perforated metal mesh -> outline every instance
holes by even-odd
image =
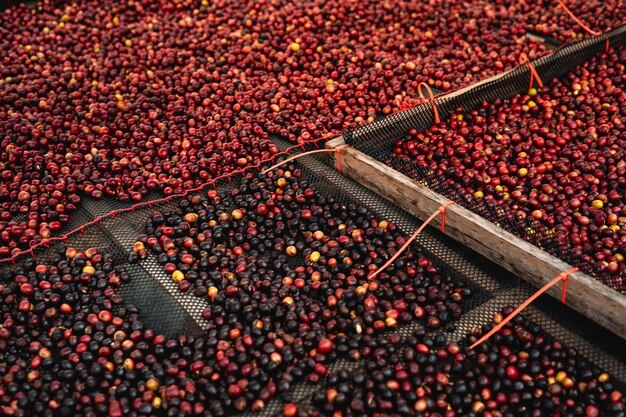
[[[58,242],[51,243],[48,248],[41,247],[36,250],[34,256],[41,263],[48,262],[52,254],[61,246],[74,247],[81,251],[93,247],[104,253],[112,254],[116,264],[124,266],[132,279],[120,287],[119,292],[127,304],[133,304],[140,307],[145,324],[157,332],[169,335],[187,334],[202,335],[202,326],[187,312],[187,308],[180,303],[178,290],[172,291],[170,279],[163,279],[164,274],[160,265],[147,262],[141,265],[128,263],[128,251],[131,245],[142,232],[145,220],[150,213],[149,209],[125,214],[104,220],[100,224],[87,226],[83,232],[72,235],[64,245]],[[92,220],[98,215],[109,212],[111,206],[117,206],[119,202],[106,199],[102,200],[85,199],[74,213],[70,221],[61,232],[77,228]],[[12,268],[11,264],[2,264],[1,269]],[[25,254],[18,262],[26,258]]]

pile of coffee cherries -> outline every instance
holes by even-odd
[[[343,356],[358,360],[366,346],[371,348],[375,335],[404,323],[416,320],[433,329],[454,329],[453,321],[461,315],[463,302],[470,290],[442,275],[429,260],[409,250],[374,280],[367,275],[381,266],[405,240],[392,223],[376,220],[366,209],[325,199],[302,179],[298,169],[245,179],[229,194],[214,193],[182,200],[175,212],[153,213],[144,236],[133,247],[130,257],[134,263],[152,251],[182,291],[193,291],[197,296],[210,298],[211,306],[202,314],[207,324],[204,336],[169,338],[145,327],[135,307],[125,305],[116,288],[131,278],[124,267],[115,264],[112,256],[90,249],[80,252],[73,248],[59,248],[45,264],[26,259],[21,266],[3,271],[0,287],[0,409],[3,415],[73,416],[78,415],[136,416],[153,414],[219,416],[249,409],[262,410],[273,396],[289,402],[294,381],[304,378],[313,384],[328,374],[328,361]]]
[[[145,363],[154,360],[154,349],[158,350],[150,333],[144,331],[136,307],[121,307],[122,300],[115,290],[130,278],[128,273],[114,263],[111,255],[103,254],[92,248],[80,253],[74,248],[62,248],[52,255],[50,262],[40,264],[30,258],[20,266],[6,269],[1,273],[0,296],[0,414],[7,416],[49,416],[102,415],[121,416],[121,408],[128,407],[132,400],[139,399],[146,388],[144,384],[153,372]]]
[[[515,14],[518,19],[513,24],[512,30],[544,36],[562,42],[569,42],[592,36],[589,32],[574,20],[558,3],[550,0],[535,2],[520,1],[514,6],[505,1],[501,8],[495,7],[504,15],[510,13],[513,6],[515,10]],[[591,31],[597,33],[603,33],[626,23],[626,9],[617,1],[587,0],[563,0],[563,3],[579,21]]]
[[[301,170],[292,168],[244,178],[229,192],[210,191],[205,195],[192,196],[182,200],[175,211],[153,213],[147,224],[147,234],[139,238],[130,256],[133,262],[153,253],[180,290],[210,300],[210,306],[202,314],[208,329],[216,331],[219,336],[215,341],[227,351],[231,347],[245,355],[221,358],[215,366],[230,375],[239,375],[232,383],[236,399],[249,381],[248,373],[253,369],[262,369],[275,379],[278,391],[288,400],[291,378],[305,376],[309,381],[316,382],[327,373],[325,362],[339,354],[359,359],[359,347],[375,334],[412,321],[423,322],[428,328],[454,330],[454,322],[462,313],[462,303],[470,294],[469,289],[445,276],[428,260],[409,248],[387,269],[371,280],[370,275],[384,264],[406,240],[394,223],[377,219],[364,208],[349,204],[345,205],[321,194],[303,178]],[[242,409],[251,404],[241,398],[236,406]]]
[[[626,277],[626,212],[624,208],[626,183],[626,76],[624,69],[626,58],[623,54],[612,53],[598,57],[572,71],[563,80],[556,80],[541,90],[532,89],[526,94],[515,96],[508,100],[496,100],[468,113],[458,112],[446,121],[423,132],[411,130],[406,138],[397,142],[394,152],[426,166],[445,179],[449,185],[478,199],[488,199],[498,204],[507,206],[522,217],[528,216],[544,225],[559,241],[571,248],[574,257],[592,266],[597,273]],[[615,289],[626,291],[626,284],[621,280],[615,280]]]
[[[32,5],[7,8],[0,16],[0,102],[0,257],[4,258],[60,231],[82,197],[110,197],[125,201],[140,201],[151,189],[170,196],[273,155],[278,149],[268,140],[273,134],[295,143],[336,135],[348,126],[366,123],[419,102],[418,86],[421,81],[445,91],[467,85],[515,66],[522,51],[532,58],[548,53],[542,45],[525,37],[529,30],[557,36],[561,27],[565,41],[583,33],[554,2],[534,3],[482,0],[469,4],[455,0],[442,2],[361,1],[357,3],[304,1],[112,0],[65,1],[45,0]],[[622,21],[624,10],[611,1],[588,6],[571,4],[579,18],[598,30]]]
[[[587,361],[573,349],[564,346],[545,335],[539,327],[518,315],[498,333],[473,350],[449,343],[442,333],[431,335],[421,330],[402,341],[399,335],[394,334],[378,342],[376,349],[364,354],[364,367],[355,371],[341,371],[328,374],[326,390],[317,390],[312,397],[313,410],[309,415],[341,417],[366,415],[377,416],[392,415],[447,416],[537,416],[550,415],[573,416],[626,416],[626,406],[621,392],[617,390],[609,375]],[[513,308],[507,308],[495,315],[485,332],[512,312]],[[476,340],[476,334],[469,337],[470,343]]]

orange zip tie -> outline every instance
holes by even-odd
[[[446,207],[454,203],[453,201],[449,201],[444,203],[433,213],[429,216],[426,220],[414,233],[396,253],[380,268],[373,272],[368,278],[369,280],[373,280],[376,276],[384,270],[397,259],[400,255],[419,235],[424,229],[437,215],[442,214],[442,230],[443,232],[445,217]]]
[[[531,74],[530,79],[529,90],[532,89],[533,85],[533,78],[536,79],[536,80],[540,87],[544,87],[544,85],[539,75],[534,66],[525,53],[521,53],[519,60],[520,65],[527,63]]]
[[[338,152],[340,155],[340,150],[344,148],[350,146],[347,144],[338,147],[334,149],[320,149],[304,152],[300,154],[290,157],[262,171],[261,173],[264,174],[292,161],[299,158],[309,155],[318,153],[333,152]],[[338,159],[338,170],[340,170],[340,159]]]
[[[433,108],[434,118],[435,123],[438,124],[440,123],[440,119],[438,109],[435,102],[435,97],[429,85],[424,82],[421,82],[418,86],[418,91],[420,96],[423,100],[427,100],[430,101]],[[422,89],[423,85],[425,87],[430,96],[429,98],[426,98],[423,93]]]
[[[445,223],[447,207],[452,204],[454,204],[454,202],[452,201],[448,201],[441,205],[438,210],[441,214],[441,232],[445,234]]]
[[[339,147],[335,148],[337,163],[337,171],[340,172],[341,172],[341,151],[342,147]]]
[[[569,275],[578,271],[578,268],[573,268],[569,270],[561,273],[556,277],[541,288],[525,301],[510,314],[476,342],[469,347],[473,349],[488,339],[494,334],[496,333],[516,316],[537,298],[551,287],[560,281],[563,281],[561,301],[565,302],[566,283]]]
[[[337,170],[340,174],[341,172],[341,150],[349,146],[348,144],[344,144],[335,148],[336,157],[337,161]]]

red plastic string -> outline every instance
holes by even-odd
[[[346,146],[342,146],[335,148],[335,149],[337,161],[337,171],[340,172],[341,172],[341,150]]]
[[[601,34],[602,33],[598,32],[592,30],[587,26],[578,18],[572,13],[570,9],[566,6],[562,0],[557,0],[559,4],[572,19],[583,29],[592,35],[597,36]]]
[[[561,297],[561,301],[564,305],[566,303],[567,287],[567,283],[569,276],[570,275],[575,272],[578,271],[578,268],[572,268],[572,269],[561,274],[563,282],[562,286]]]
[[[532,89],[533,85],[533,79],[535,79],[541,88],[542,87],[544,86],[543,82],[540,77],[534,66],[525,53],[521,53],[519,60],[520,65],[527,63],[531,74],[530,79],[529,90]]]
[[[372,280],[380,273],[393,263],[419,235],[424,229],[437,215],[441,214],[443,223],[443,216],[445,216],[446,207],[455,203],[451,201],[449,201],[444,203],[434,212],[428,217],[425,221],[404,244],[383,266],[375,271],[370,275],[368,277],[369,280]]]
[[[433,97],[433,100],[445,95],[450,95],[455,93],[467,87],[465,86],[461,86],[454,89],[447,90],[438,94]],[[409,110],[415,107],[415,105],[412,105],[408,104],[407,106],[403,108],[399,108],[396,112],[390,113],[392,114],[396,114],[404,111]],[[420,96],[420,98],[424,99],[424,97]],[[419,90],[419,85],[418,88]]]
[[[61,241],[66,242],[70,236],[79,232],[84,235],[86,227],[92,226],[109,217],[114,213],[121,213],[130,211],[147,206],[152,208],[154,204],[171,201],[171,199],[184,196],[185,192],[181,194],[173,195],[163,198],[137,203],[127,208],[112,211],[96,218],[89,222],[85,223],[77,228],[70,231],[59,237],[54,237],[47,239],[47,243],[55,241]],[[217,181],[236,174],[242,174],[251,169],[259,169],[262,165],[274,160],[279,157],[290,154],[295,148],[303,148],[307,144],[312,144],[318,147],[318,142],[325,140],[327,136],[312,140],[313,141],[292,146],[270,157],[260,161],[257,165],[244,167],[231,173],[222,175],[210,180],[210,181],[186,192],[197,191],[202,191],[205,187],[212,186],[215,190]],[[29,248],[25,250],[15,252],[11,257],[0,259],[0,263],[10,262],[15,265],[17,257],[30,253],[34,258],[34,250],[43,245],[42,240]]]
[[[590,28],[586,25],[577,17],[573,13],[565,4],[562,0],[557,0],[559,4],[572,19],[584,30],[590,34],[594,36],[598,36],[602,34],[601,32],[595,31]],[[607,35],[606,40],[605,47],[605,53],[608,53],[610,48],[610,41]]]
[[[341,149],[339,148],[335,148],[336,157],[337,161],[337,171],[340,172],[341,172]]]
[[[421,82],[418,86],[418,91],[421,98],[425,100],[429,100],[430,101],[433,108],[434,118],[435,123],[438,124],[440,123],[440,119],[438,109],[435,102],[435,97],[429,85],[424,82]],[[424,96],[422,89],[422,87],[425,87],[430,97],[428,98]]]
[[[309,151],[296,155],[290,157],[262,171],[262,175],[292,161],[299,158],[310,155],[318,153],[336,152],[341,149],[350,146],[346,144],[334,149],[318,149]],[[340,166],[338,166],[338,170],[340,170]],[[340,163],[338,160],[338,164]]]
[[[488,339],[494,334],[496,333],[537,298],[546,291],[558,282],[563,281],[563,284],[561,300],[565,303],[565,298],[566,284],[568,276],[578,271],[578,268],[574,268],[561,273],[556,277],[541,288],[519,306],[512,313],[499,323],[487,333],[480,338],[480,339],[470,346],[470,349],[473,349]]]

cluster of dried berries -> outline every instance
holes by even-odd
[[[507,100],[496,100],[466,114],[459,112],[446,121],[423,132],[411,130],[406,138],[397,142],[394,151],[431,169],[451,186],[478,199],[488,199],[500,205],[506,205],[522,217],[530,216],[545,226],[559,241],[572,248],[573,255],[584,263],[593,265],[596,272],[614,274],[622,277],[626,275],[626,212],[624,208],[626,184],[626,76],[624,70],[625,56],[613,53],[600,56],[573,70],[564,79],[553,81],[550,85]],[[617,289],[626,290],[626,286],[617,284]]]
[[[171,339],[145,328],[135,307],[123,305],[116,288],[130,278],[124,267],[114,265],[113,256],[90,249],[80,252],[73,248],[57,250],[46,264],[30,260],[3,273],[0,294],[2,320],[0,335],[0,406],[4,415],[107,415],[111,417],[154,414],[220,416],[247,409],[261,410],[274,395],[289,402],[293,381],[304,378],[315,383],[328,374],[327,362],[341,356],[358,359],[375,344],[375,335],[404,322],[419,321],[431,328],[451,329],[470,290],[445,278],[428,260],[409,250],[375,279],[368,279],[367,272],[377,270],[405,240],[393,223],[375,220],[367,210],[354,206],[344,206],[320,195],[294,170],[246,178],[230,193],[184,198],[173,213],[154,213],[148,222],[147,234],[134,245],[130,260],[135,261],[152,250],[183,291],[210,298],[211,306],[202,315],[208,324],[205,336]]]
[[[532,58],[547,53],[543,46],[525,37],[532,30],[568,40],[583,33],[557,5],[545,1],[545,12],[537,13],[535,3],[478,1],[469,5],[460,1],[327,3],[312,1],[204,1],[90,0],[86,2],[49,0],[29,6],[11,7],[0,14],[0,96],[0,256],[5,257],[58,231],[84,195],[96,198],[110,196],[123,201],[139,201],[152,189],[169,195],[197,186],[212,178],[273,155],[278,150],[268,139],[273,134],[297,143],[340,133],[347,126],[364,123],[419,102],[418,86],[421,81],[443,90],[464,86],[516,65],[521,51]],[[592,5],[570,4],[572,10],[592,27],[600,30],[621,22],[625,12],[612,1]]]
[[[377,348],[364,355],[365,362],[362,369],[330,373],[327,379],[327,389],[318,391],[312,396],[313,410],[309,415],[341,417],[366,415],[377,416],[393,415],[446,416],[537,416],[550,415],[573,416],[626,415],[624,399],[607,374],[577,354],[575,350],[564,346],[544,335],[540,328],[518,315],[498,333],[472,351],[449,342],[443,334],[431,335],[421,330],[402,341],[398,334],[378,342]],[[502,312],[495,315],[492,326],[513,311],[506,307]],[[470,343],[477,338],[471,335]]]
[[[408,249],[387,269],[371,280],[368,275],[382,266],[406,240],[394,224],[384,220],[378,221],[364,208],[340,203],[319,193],[303,179],[301,170],[291,169],[244,177],[230,192],[209,191],[206,196],[194,196],[181,200],[175,211],[153,213],[147,223],[147,234],[139,238],[130,255],[131,261],[137,261],[152,252],[181,290],[210,300],[210,306],[202,313],[208,329],[221,336],[215,341],[246,355],[218,358],[217,368],[246,382],[235,379],[231,383],[241,388],[233,391],[240,394],[249,382],[248,372],[253,369],[266,371],[285,400],[289,399],[290,382],[294,375],[315,382],[327,373],[325,362],[339,354],[359,359],[361,346],[381,331],[412,321],[420,321],[430,328],[454,329],[453,321],[462,315],[462,301],[470,294],[470,290],[444,276],[429,260]],[[251,403],[240,398],[236,408],[243,409]]]

